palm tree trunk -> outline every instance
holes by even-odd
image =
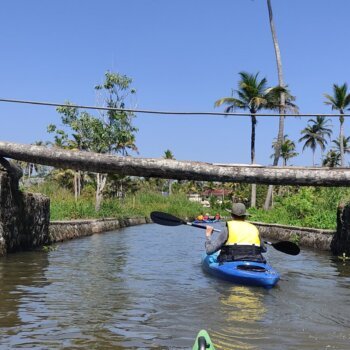
[[[97,212],[100,210],[102,201],[103,199],[103,191],[106,184],[107,176],[107,174],[103,174],[97,173],[96,176],[96,188],[95,207],[95,211]]]
[[[75,202],[77,202],[78,198],[78,171],[75,171],[74,174],[74,192]]]
[[[82,180],[81,171],[78,171],[78,197],[80,197],[81,193],[81,182]]]
[[[313,167],[315,167],[315,149],[313,149]]]
[[[283,77],[282,64],[281,56],[274,23],[273,19],[273,15],[271,3],[271,0],[267,0],[267,3],[269,15],[269,19],[271,31],[275,52],[277,67],[279,84],[282,88],[285,86]],[[280,99],[280,106],[279,111],[280,115],[279,122],[279,127],[276,146],[275,149],[275,153],[274,157],[273,166],[277,166],[280,156],[281,146],[283,142],[284,130],[285,106],[285,94],[281,92]],[[264,209],[267,210],[269,209],[272,197],[273,188],[272,185],[269,185],[267,195],[265,200]]]
[[[344,114],[343,110],[340,110],[341,115],[340,115],[339,119],[340,123],[340,132],[339,136],[340,150],[341,166],[344,167],[344,129],[343,125],[344,121],[344,117],[343,114]]]
[[[257,120],[255,116],[253,115],[251,115],[251,123],[252,121],[251,130],[251,164],[255,164],[255,136],[256,130],[255,132]],[[256,207],[256,184],[252,184],[251,187],[251,207]],[[253,111],[254,114],[257,111]]]
[[[172,184],[173,182],[170,178],[168,181],[168,192],[170,196],[172,193]]]

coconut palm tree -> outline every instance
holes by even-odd
[[[344,155],[347,155],[345,154],[350,153],[350,136],[348,137],[343,136],[343,145]],[[339,154],[340,156],[340,142],[339,138],[336,140],[334,140],[331,142],[335,144],[335,152],[336,150]]]
[[[328,119],[322,116],[317,116],[316,119],[309,119],[307,127],[301,131],[302,136],[299,140],[299,142],[305,142],[303,147],[303,151],[308,147],[312,149],[313,155],[313,166],[315,166],[315,152],[318,145],[320,147],[321,151],[325,150],[327,142],[326,137],[330,138],[332,131],[327,125]]]
[[[282,68],[282,63],[280,50],[278,41],[274,22],[272,9],[271,0],[267,0],[267,4],[269,16],[269,20],[270,26],[274,47],[276,59],[277,68],[278,76],[279,86],[285,87]],[[285,100],[285,96],[284,92],[280,92],[280,108],[279,129],[277,138],[277,142],[275,150],[274,162],[273,165],[276,166],[279,158],[281,149],[281,145],[283,141],[284,128]]]
[[[173,154],[168,148],[164,153],[164,158],[167,159],[175,159]],[[173,181],[174,180],[170,179],[168,181],[168,194],[170,195],[172,192],[172,187]]]
[[[329,167],[336,167],[340,165],[340,153],[335,150],[329,150],[327,154],[322,163],[322,166]]]
[[[284,135],[283,141],[281,147],[281,156],[283,160],[283,166],[287,166],[287,161],[292,158],[297,156],[299,153],[295,152],[296,146],[293,140],[288,139],[288,135]],[[272,145],[273,150],[274,149],[278,146],[278,142],[275,138],[275,140]],[[275,157],[275,153],[271,156],[271,157]]]
[[[344,116],[345,110],[349,110],[350,104],[350,95],[348,92],[348,87],[346,83],[340,86],[336,84],[333,84],[333,96],[327,94],[323,94],[326,99],[324,103],[331,106],[332,110],[338,110],[340,114],[339,116],[340,128],[339,134],[340,146],[340,156],[341,166],[344,166],[344,150],[343,146],[344,130],[344,125],[343,127],[344,120]]]
[[[282,91],[286,92],[287,91],[279,86],[273,87],[268,87],[266,77],[260,80],[258,76],[260,73],[252,74],[245,72],[239,72],[240,77],[238,89],[233,92],[238,96],[236,97],[225,97],[220,99],[215,102],[215,107],[218,107],[222,105],[226,105],[225,112],[229,113],[237,108],[250,111],[251,117],[251,164],[255,164],[255,137],[257,120],[255,114],[260,110],[264,108],[270,109],[279,107],[273,103],[276,103],[276,95]],[[251,207],[255,207],[256,203],[256,186],[254,183],[252,186]]]
[[[270,27],[274,46],[277,67],[279,86],[285,87],[283,75],[281,55],[278,41],[274,22],[272,9],[271,0],[267,0],[267,4],[268,10]],[[284,131],[285,107],[285,95],[282,91],[280,94],[280,102],[279,115],[280,113],[279,121],[279,125],[277,139],[277,143],[275,149],[273,164],[274,166],[278,165],[283,139]],[[266,211],[269,207],[272,199],[273,185],[269,185],[265,201],[264,208]]]

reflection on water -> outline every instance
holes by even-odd
[[[245,286],[231,286],[227,288],[228,290],[228,294],[221,297],[220,299],[222,306],[225,310],[226,313],[228,313],[227,318],[228,321],[236,321],[252,323],[261,320],[266,310],[263,304],[263,295],[260,289],[251,289]]]
[[[332,259],[328,254],[305,250],[298,256],[289,256],[276,251],[271,246],[267,254],[267,259],[280,273],[282,277],[277,287],[270,290],[254,287],[239,286],[215,279],[201,271],[200,260],[204,244],[204,235],[202,231],[187,226],[167,227],[152,224],[127,228],[114,232],[84,238],[59,244],[57,250],[48,253],[40,252],[18,253],[0,259],[0,350],[15,349],[99,349],[103,350],[136,349],[190,349],[197,333],[202,328],[207,329],[218,349],[348,349],[350,334],[350,262],[345,263]]]
[[[216,347],[219,349],[231,349],[234,343],[235,349],[255,349],[256,347],[249,344],[252,339],[255,341],[264,341],[264,333],[260,330],[255,328],[255,323],[262,320],[266,311],[263,301],[264,296],[263,289],[241,286],[230,285],[226,287],[227,291],[220,298],[220,308],[219,313],[225,315],[226,323],[224,327],[219,331],[213,332],[212,336],[216,339]]]
[[[24,253],[19,255],[10,255],[0,259],[0,329],[15,326],[21,326],[22,322],[20,315],[20,306],[25,293],[22,292],[28,289],[28,294],[31,294],[35,299],[35,294],[36,288],[41,288],[48,284],[48,283],[44,275],[44,270],[48,265],[47,255],[43,253]]]

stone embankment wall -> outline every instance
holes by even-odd
[[[91,235],[97,233],[101,233],[129,226],[150,223],[151,219],[142,217],[140,218],[134,218],[119,220],[115,219],[87,220],[59,221],[54,221],[50,223],[49,231],[50,239],[50,243],[54,243],[72,239]],[[257,222],[252,222],[258,227],[261,234],[264,239],[279,240],[289,240],[298,242],[299,246],[329,251],[332,239],[335,231],[309,228],[295,227],[273,224],[269,224]]]
[[[48,244],[49,210],[50,205],[49,198],[40,194],[24,193],[19,190],[18,185],[18,179],[9,173],[7,170],[0,167],[0,256],[10,252],[33,249],[38,246]]]
[[[273,240],[288,240],[296,242],[303,247],[307,247],[314,248],[320,250],[330,250],[331,242],[335,232],[334,230],[315,229],[311,228],[295,227],[288,226],[275,224],[270,224],[257,222],[253,222],[258,228],[263,238],[267,238]]]
[[[137,225],[149,223],[150,219],[142,217],[138,218],[115,219],[85,220],[56,221],[52,221],[50,224],[49,231],[50,243],[54,243],[72,239],[91,235],[97,233],[101,233],[118,229],[124,227]]]

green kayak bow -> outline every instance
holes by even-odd
[[[214,346],[207,331],[203,330],[201,330],[198,334],[197,336],[194,344],[192,350],[215,350]]]

